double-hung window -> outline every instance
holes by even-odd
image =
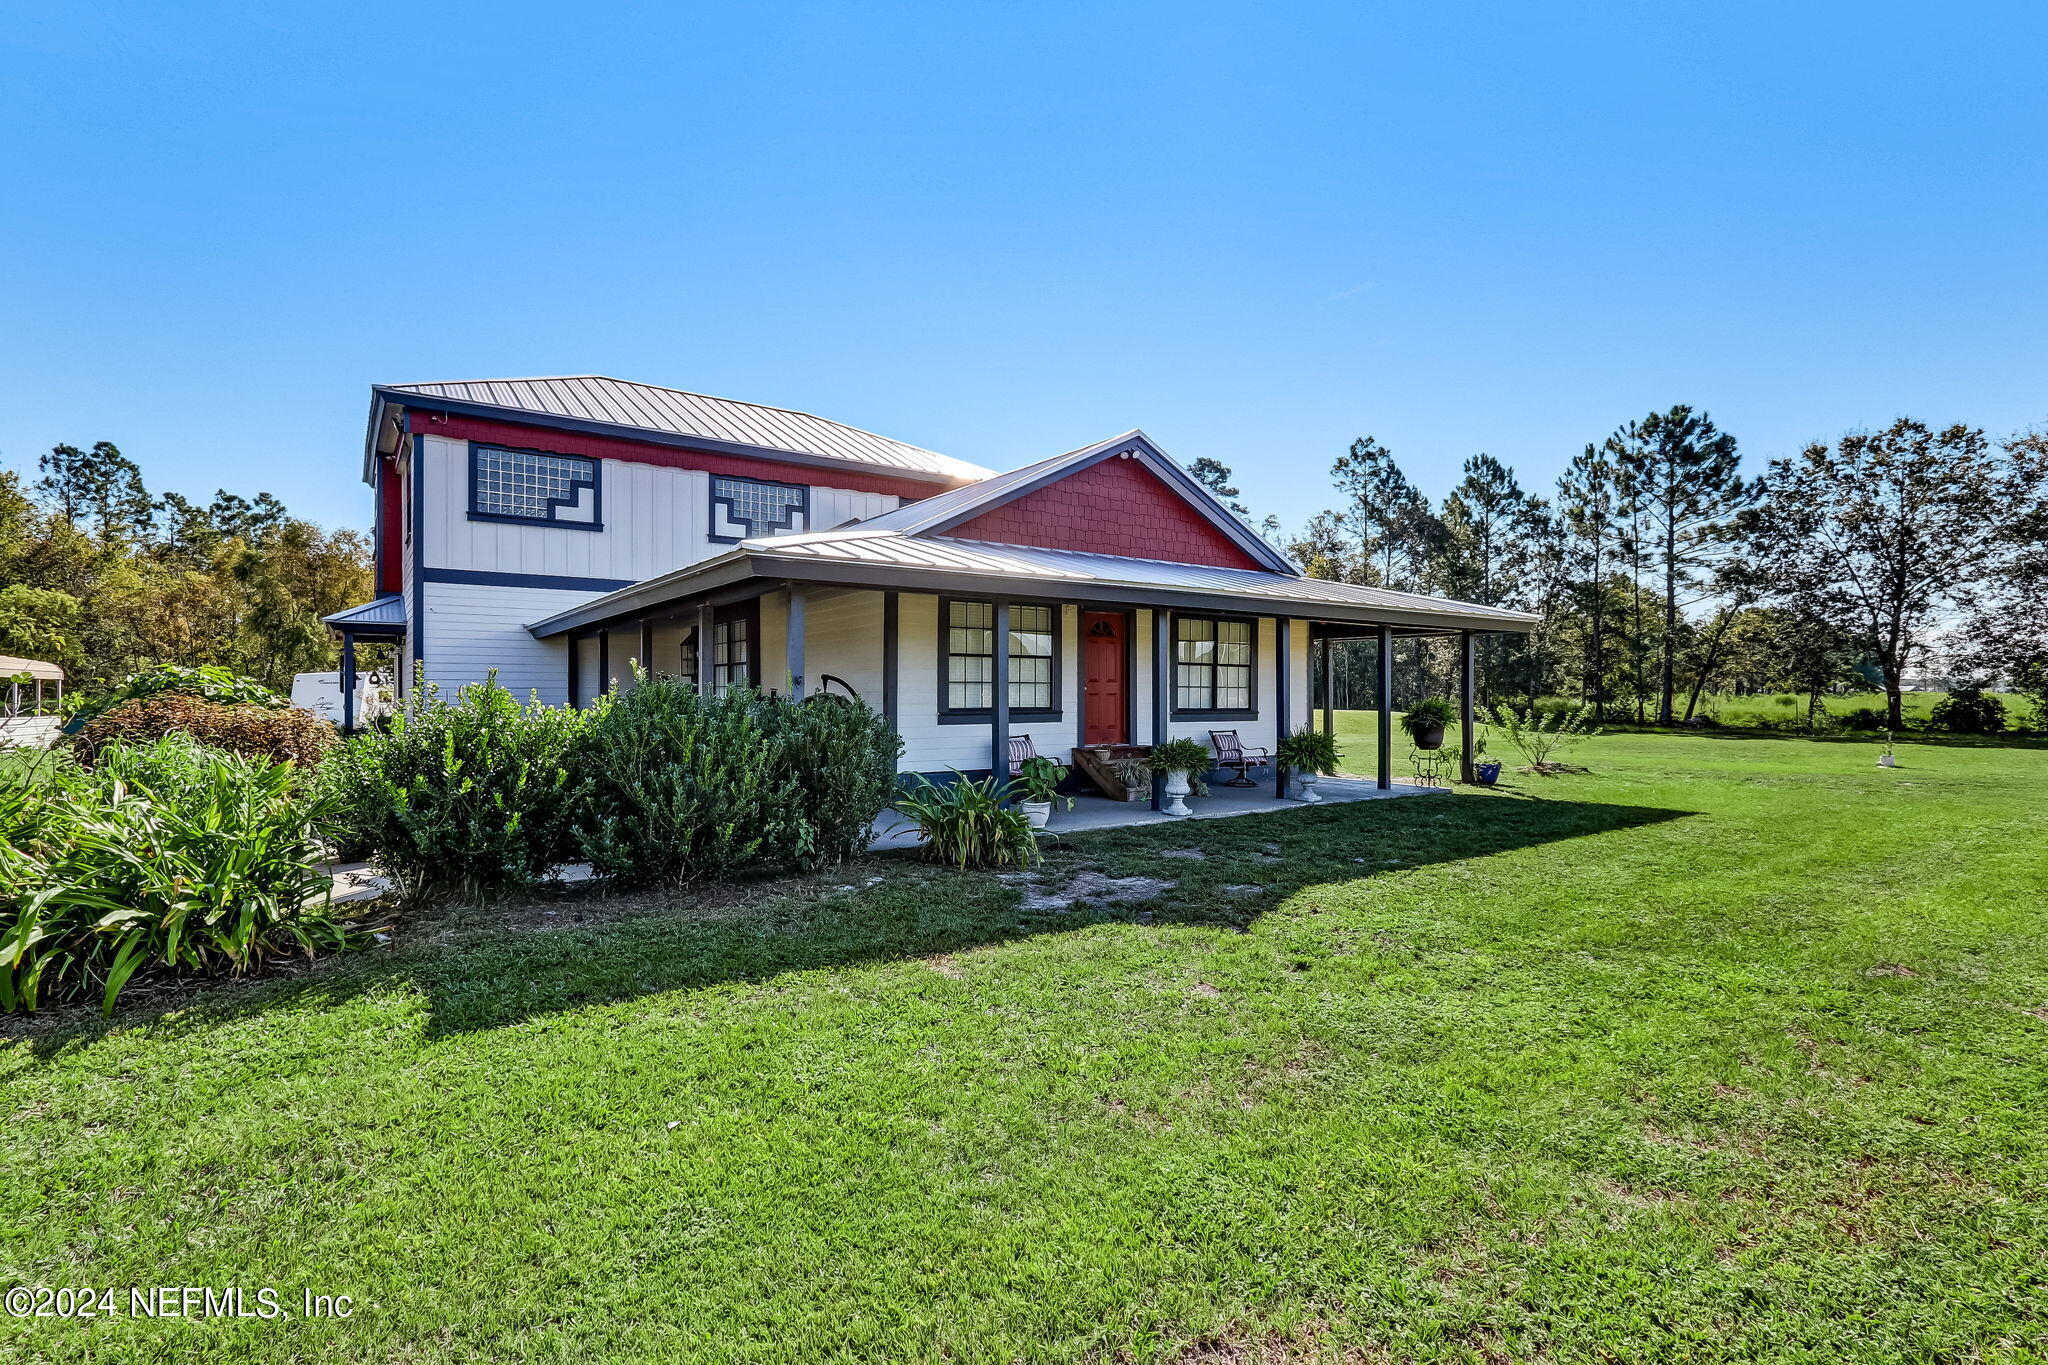
[[[944,691],[942,716],[957,718],[987,717],[992,711],[994,678],[994,608],[991,602],[947,599],[942,602],[941,643]],[[1013,604],[1009,608],[1009,705],[1013,717],[1057,718],[1059,707],[1058,608],[1049,605]]]
[[[1254,622],[1245,619],[1190,616],[1174,617],[1175,654],[1175,710],[1180,712],[1213,713],[1250,712],[1254,706]]]
[[[712,683],[715,691],[724,692],[734,685],[752,681],[753,615],[748,613],[734,615],[717,621],[713,627],[712,644]]]

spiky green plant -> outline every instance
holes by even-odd
[[[956,772],[952,783],[938,783],[914,774],[909,787],[894,806],[922,835],[921,853],[926,858],[964,870],[984,868],[1025,868],[1037,864],[1041,855],[1027,818],[1008,801],[1015,792],[1009,784],[999,784],[995,778],[969,779]]]
[[[327,904],[328,880],[314,833],[314,811],[299,770],[173,741],[131,755],[112,745],[113,763],[95,772],[57,767],[39,781],[0,788],[0,948],[0,1008],[32,1011],[47,1002],[93,996],[109,1012],[131,976],[147,967],[237,976],[255,969],[269,956],[350,946],[361,932]]]

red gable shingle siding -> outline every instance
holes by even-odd
[[[945,534],[957,538],[1232,568],[1266,568],[1187,502],[1179,493],[1135,459],[1112,456],[946,530]]]
[[[929,497],[948,486],[864,472],[842,465],[784,463],[767,456],[756,458],[439,412],[422,405],[410,407],[411,429],[424,434],[572,455],[633,461],[652,465],[699,470],[728,476],[816,485],[897,496],[907,502]]]

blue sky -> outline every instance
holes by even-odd
[[[2045,8],[2037,4],[1202,5],[754,4],[158,4],[11,6],[0,31],[0,282],[0,462],[20,468],[55,441],[116,440],[159,488],[269,490],[325,523],[368,523],[357,463],[370,382],[594,371],[809,410],[1002,469],[1139,425],[1185,462],[1207,454],[1234,466],[1253,510],[1297,522],[1327,502],[1327,464],[1358,433],[1376,434],[1434,494],[1480,449],[1546,486],[1578,447],[1654,406],[1704,405],[1755,460],[1904,413],[2007,430],[2048,420]]]

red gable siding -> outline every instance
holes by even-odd
[[[925,499],[951,485],[866,473],[848,466],[777,462],[771,457],[749,457],[439,412],[408,404],[412,429],[423,434],[573,455],[633,461],[652,465],[700,470],[728,476],[817,485],[896,496],[907,502]]]
[[[1136,459],[1117,456],[1096,463],[946,530],[945,535],[966,539],[1233,568],[1260,569],[1266,568],[1187,502],[1184,497]]]

